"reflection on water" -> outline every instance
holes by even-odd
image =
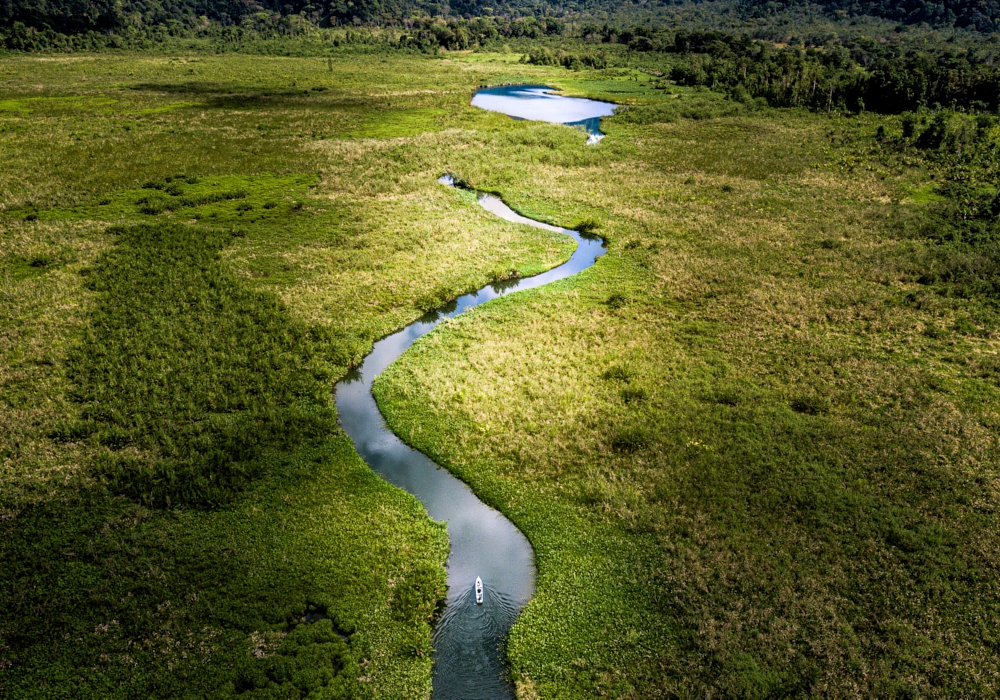
[[[450,600],[446,609],[439,621],[433,639],[437,663],[435,671],[434,697],[440,700],[478,700],[484,698],[504,698],[512,696],[503,661],[505,640],[521,606],[507,597],[484,584],[484,603],[476,605],[474,588],[466,588],[462,594]]]
[[[453,700],[512,700],[513,690],[505,675],[502,645],[518,613],[534,593],[535,573],[533,550],[524,535],[504,516],[482,503],[465,484],[418,451],[407,446],[388,429],[371,393],[372,381],[418,339],[444,320],[492,299],[567,277],[592,265],[605,249],[601,240],[522,217],[492,195],[480,195],[479,202],[485,208],[504,219],[570,235],[579,245],[568,262],[542,274],[495,283],[452,301],[375,344],[372,352],[336,386],[336,401],[341,424],[366,462],[387,480],[419,498],[432,518],[447,522],[451,551],[447,566],[449,587],[445,610],[434,634],[435,655],[434,698]],[[482,578],[485,591],[484,605],[475,605],[474,583],[477,576]],[[443,176],[440,182],[452,186],[451,177]]]
[[[491,290],[496,293],[501,294],[506,291],[515,287],[521,282],[521,278],[515,277],[504,279],[505,280],[498,280],[490,284]]]
[[[488,88],[477,91],[473,97],[471,104],[480,108],[505,114],[518,119],[543,121],[583,127],[588,134],[588,144],[595,144],[604,136],[600,131],[600,118],[612,115],[617,105],[611,103],[588,99],[567,97],[552,93],[552,87],[536,85],[515,85]]]

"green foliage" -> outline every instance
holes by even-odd
[[[930,241],[934,246],[922,251],[915,262],[914,279],[946,295],[954,295],[962,298],[1000,301],[1000,225],[997,220],[1000,210],[1000,147],[997,140],[997,118],[987,115],[968,115],[949,110],[941,110],[935,113],[906,113],[899,119],[897,132],[894,122],[878,126],[883,136],[870,145],[873,155],[892,167],[918,160],[931,166],[943,177],[918,215],[900,210],[898,214],[899,235]]]
[[[699,88],[695,91],[678,95],[672,99],[657,102],[643,110],[630,110],[621,115],[620,121],[631,124],[647,124],[675,122],[682,119],[704,120],[748,114],[757,109],[757,105],[746,105],[730,99],[719,93]]]
[[[738,98],[744,95],[763,98],[772,106],[801,106],[829,112],[834,109],[861,110],[896,113],[933,105],[957,105],[975,109],[996,110],[1000,104],[1000,70],[993,68],[993,58],[971,51],[957,53],[953,51],[929,52],[911,50],[892,44],[880,44],[866,40],[848,40],[826,48],[789,47],[777,49],[770,43],[750,40],[748,36],[721,32],[678,31],[672,47],[663,48],[682,56],[683,60],[671,69],[670,78],[682,85],[702,85],[725,91]]]
[[[407,20],[404,24],[406,29],[398,38],[397,45],[402,48],[434,52],[441,48],[449,50],[464,50],[500,39],[533,39],[561,33],[563,26],[560,20],[553,18],[537,19],[533,17],[501,17],[480,16],[470,19],[454,19],[446,21],[442,19],[420,18]]]
[[[625,367],[616,365],[607,369],[602,375],[603,378],[609,380],[615,380],[627,383],[632,379],[632,373]]]
[[[605,52],[599,51],[592,53],[575,54],[560,50],[554,51],[542,46],[530,49],[522,58],[522,62],[537,65],[562,66],[571,70],[581,70],[585,68],[603,69],[609,66],[609,57]]]
[[[863,0],[859,2],[846,2],[842,0],[821,0],[815,5],[830,16],[867,17],[879,17],[909,25],[923,24],[968,27],[987,33],[1000,28],[1000,11],[994,4],[966,1],[946,2],[939,0],[915,3],[903,3],[886,0]],[[786,9],[801,9],[804,3],[799,0],[745,0],[740,5],[746,9],[748,17],[758,18],[771,16]]]
[[[482,286],[498,271],[530,272],[553,266],[572,252],[567,237],[499,223],[465,197],[434,182],[450,165],[443,154],[464,152],[470,130],[497,121],[464,105],[468,76],[417,57],[359,52],[333,62],[237,55],[8,57],[0,68],[7,90],[0,97],[0,227],[0,495],[0,697],[220,697],[249,692],[285,697],[304,695],[311,669],[320,669],[352,697],[421,697],[430,691],[430,620],[441,596],[448,537],[416,500],[375,476],[332,422],[331,383],[370,348],[373,340],[419,316],[415,301],[436,289],[447,297]],[[312,605],[349,637],[350,654],[290,655],[299,670],[272,660]],[[549,125],[517,147],[552,152],[545,143],[582,144],[579,132]],[[161,199],[176,205],[143,214],[142,207]],[[427,137],[439,141],[433,150],[413,147]],[[469,128],[441,134],[455,119]],[[506,140],[485,147],[506,151]]]
[[[72,280],[74,299],[93,299],[84,323],[65,342],[38,344],[48,354],[59,344],[58,360],[27,364],[44,368],[42,381],[3,383],[0,398],[13,418],[0,443],[5,479],[18,485],[3,490],[0,556],[0,695],[13,698],[63,697],[68,686],[81,698],[214,696],[293,697],[359,697],[360,660],[378,650],[381,680],[405,696],[429,684],[429,657],[415,657],[394,640],[405,637],[427,647],[431,630],[426,620],[390,615],[386,579],[404,565],[443,579],[447,540],[416,502],[372,475],[336,427],[329,391],[334,375],[325,358],[341,355],[336,335],[292,321],[284,304],[231,271],[221,254],[261,228],[287,245],[298,225],[315,226],[318,208],[293,207],[315,177],[292,176],[246,178],[167,176],[145,190],[118,190],[71,210],[41,209],[35,223],[80,248],[81,239],[65,232],[87,230],[91,216],[148,223],[116,226],[99,235],[112,246],[83,266],[75,249],[40,244],[26,233],[16,255],[2,254],[4,327],[23,337],[65,324],[67,303],[52,304],[52,284]],[[224,200],[197,209],[223,225],[203,228],[171,221],[169,211],[146,216],[135,202],[140,195],[179,186],[192,196],[244,188],[250,202],[280,202],[254,225]],[[73,462],[73,473],[59,483],[32,487],[31,477],[44,469],[8,470],[8,465],[23,466],[25,440]],[[54,311],[46,324],[24,322],[25,301],[40,293]],[[416,587],[408,596],[412,608],[434,609],[441,589]],[[29,424],[18,417],[22,405],[46,405],[45,417]],[[19,350],[4,344],[12,368],[25,366]],[[384,523],[367,518],[375,510],[390,513]],[[227,222],[248,224],[234,234]]]
[[[628,139],[628,154],[603,151],[608,166],[556,172],[530,168],[495,176],[509,201],[576,220],[582,210],[600,220],[610,253],[575,279],[491,303],[425,337],[379,379],[374,389],[392,428],[455,472],[529,533],[541,568],[538,593],[514,629],[508,650],[523,695],[545,697],[755,697],[883,695],[993,695],[981,668],[997,668],[993,634],[982,637],[981,610],[997,608],[987,581],[997,581],[993,541],[977,552],[958,543],[981,540],[996,513],[977,496],[994,470],[996,447],[980,424],[996,406],[995,373],[972,358],[992,356],[987,299],[935,298],[911,276],[913,257],[938,246],[912,234],[929,209],[900,199],[903,186],[928,179],[931,157],[952,158],[965,137],[944,135],[939,152],[912,147],[903,155],[920,161],[902,176],[856,148],[871,145],[881,123],[887,149],[900,130],[895,121],[868,114],[849,118],[756,108],[735,116],[665,120],[663,104],[701,98],[725,105],[722,94],[668,86],[662,99],[650,79],[628,111],[605,122],[609,135],[599,149]],[[570,83],[578,93],[622,95],[636,80],[619,80],[600,93],[584,81]],[[901,207],[913,214],[902,239],[892,216]],[[934,681],[918,676],[927,665],[950,670]],[[837,163],[849,155],[858,159],[853,173]],[[937,338],[921,335],[931,322],[941,331]]]
[[[15,12],[0,22],[0,44],[14,51],[71,51],[151,47],[171,43],[205,47],[220,52],[242,51],[281,55],[329,55],[346,46],[371,52],[418,51],[435,55],[442,50],[494,49],[514,41],[522,49],[521,61],[538,66],[561,66],[575,71],[637,65],[678,85],[711,87],[744,104],[760,98],[773,106],[806,107],[820,111],[851,110],[893,113],[940,105],[995,111],[1000,105],[1000,78],[995,47],[971,34],[958,47],[936,48],[935,43],[894,33],[877,41],[868,36],[812,36],[777,47],[770,41],[754,41],[747,30],[667,29],[671,23],[648,16],[634,25],[585,21],[575,26],[548,15],[545,4],[520,7],[510,15],[483,15],[484,5],[449,6],[464,18],[409,17],[407,2],[332,4],[324,8],[312,5],[265,6],[251,13],[246,5],[201,7],[196,0],[187,0],[169,9],[135,0],[136,7],[98,4],[92,13],[77,13],[102,27],[67,24],[72,13],[58,0],[31,5],[32,17],[21,17]],[[984,28],[996,20],[988,13],[961,26]],[[800,8],[791,2],[774,11],[793,14]],[[431,15],[441,7],[416,3]],[[683,26],[706,25],[704,18]]]
[[[609,444],[613,451],[624,454],[630,454],[636,452],[646,446],[649,440],[649,436],[647,430],[642,427],[625,427],[617,431],[612,437]]]
[[[629,300],[624,294],[617,292],[610,295],[605,302],[610,309],[619,309],[627,305]]]
[[[799,413],[811,415],[817,415],[825,413],[830,410],[830,401],[828,397],[807,394],[798,396],[793,398],[789,401],[789,406],[795,411]]]
[[[319,619],[314,623],[296,625],[272,654],[265,657],[258,672],[253,676],[245,676],[240,679],[237,689],[240,697],[262,700],[292,697],[320,698],[324,700],[351,700],[357,697],[360,690],[357,679],[361,674],[361,669],[346,640],[333,626],[329,619]]]
[[[180,197],[183,191],[175,186],[166,190],[166,194],[171,195],[172,199],[143,197],[136,201],[136,205],[141,205],[139,211],[144,214],[151,215],[161,214],[166,211],[175,211],[180,209],[197,207],[218,202],[245,199],[249,196],[247,190],[239,190],[224,192],[213,192],[187,197]],[[250,211],[253,207],[248,203],[243,203],[236,206],[237,211]]]
[[[647,400],[648,394],[646,390],[642,387],[626,386],[619,393],[625,404],[637,403],[641,403]]]
[[[548,268],[570,253],[564,241],[490,218],[469,194],[434,184],[441,172],[460,172],[479,187],[502,192],[520,211],[558,222],[600,221],[609,254],[578,278],[494,302],[424,338],[379,384],[379,399],[391,424],[458,474],[530,536],[539,561],[539,592],[516,626],[507,651],[524,696],[995,696],[996,636],[982,621],[996,616],[992,488],[997,377],[989,299],[918,282],[921,257],[992,236],[954,219],[948,240],[915,234],[938,205],[989,211],[991,166],[977,115],[914,115],[905,145],[899,119],[777,111],[700,86],[671,85],[666,68],[690,58],[653,31],[571,52],[600,50],[646,69],[569,72],[562,67],[517,63],[522,52],[429,58],[368,43],[368,29],[350,30],[359,39],[334,60],[221,55],[8,58],[0,107],[3,195],[0,468],[0,696],[20,697],[304,696],[419,697],[430,689],[429,624],[440,596],[447,542],[416,503],[371,474],[328,420],[328,384],[382,335],[416,317],[423,302],[449,298],[507,274]],[[604,123],[608,138],[591,148],[570,128],[511,120],[467,107],[475,84],[538,81],[630,106]],[[333,52],[332,41],[275,40],[230,50]],[[243,191],[247,197],[144,212],[149,203]],[[314,420],[288,444],[268,426],[298,412]],[[192,495],[171,481],[166,466],[207,482]],[[251,458],[217,470],[206,446]],[[133,319],[132,329],[114,318],[113,301]],[[135,378],[110,364],[112,347]],[[260,419],[260,441],[243,429]]]
[[[170,697],[198,688],[227,697],[235,686],[290,691],[298,674],[316,675],[315,658],[290,658],[285,675],[269,674],[269,660],[260,661],[252,652],[253,638],[296,639],[308,655],[323,654],[323,640],[300,630],[294,615],[300,590],[282,588],[291,599],[246,602],[247,561],[221,553],[215,532],[199,543],[184,529],[195,523],[181,516],[162,518],[138,507],[85,491],[69,501],[30,508],[18,514],[16,535],[4,539],[0,581],[5,651],[17,672],[7,671],[0,684],[4,697],[60,697],[69,684],[78,698],[124,697],[122,682],[127,693]],[[356,662],[356,654],[344,640],[337,637],[336,666],[329,662],[324,686]],[[126,680],[115,668],[119,660],[138,665]],[[92,667],[85,679],[80,677],[80,667]]]
[[[96,442],[105,448],[96,459],[96,470],[114,491],[154,505],[215,505],[225,502],[261,473],[267,455],[273,468],[281,451],[308,441],[321,441],[337,430],[328,392],[329,376],[321,371],[309,333],[289,321],[282,305],[270,295],[243,289],[219,263],[219,252],[232,235],[228,232],[164,224],[114,229],[118,246],[96,263],[89,279],[100,300],[85,339],[69,362],[70,376],[77,383],[82,420],[91,426]]]

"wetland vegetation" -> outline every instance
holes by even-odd
[[[578,276],[494,301],[435,328],[375,382],[376,399],[394,433],[456,474],[527,536],[536,552],[537,592],[514,626],[505,653],[520,698],[833,696],[988,697],[998,694],[998,499],[997,124],[986,48],[932,61],[898,109],[869,103],[870,75],[913,77],[883,46],[808,54],[702,34],[682,51],[655,32],[607,41],[541,19],[538,31],[499,33],[472,51],[441,51],[447,23],[384,28],[223,37],[223,28],[154,37],[144,50],[5,55],[0,60],[0,568],[0,693],[6,697],[418,698],[431,693],[431,629],[444,596],[448,536],[416,500],[373,474],[338,425],[332,388],[384,336],[477,287],[549,269],[570,257],[574,243],[561,234],[501,221],[479,207],[471,193],[437,184],[446,171],[537,220],[594,232],[609,241],[608,255]],[[536,84],[620,104],[596,147],[582,130],[493,114],[468,104],[478,85]],[[814,76],[842,92],[809,95]]]

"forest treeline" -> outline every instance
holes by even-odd
[[[781,13],[801,11],[811,5],[817,7],[829,17],[853,18],[866,16],[890,20],[908,25],[951,26],[974,29],[981,32],[992,32],[1000,28],[1000,2],[993,0],[960,1],[944,0],[738,0],[737,4],[746,18],[765,18]]]
[[[510,17],[571,16],[578,19],[597,15],[649,17],[661,10],[680,4],[672,0],[624,4],[609,0],[509,0],[499,3],[482,0],[271,0],[0,0],[0,27],[10,28],[15,21],[39,31],[48,29],[67,35],[95,32],[112,32],[176,22],[195,24],[207,20],[228,26],[237,24],[258,13],[302,16],[315,24],[323,26],[356,23],[394,24],[416,16],[448,17],[469,19],[484,15]],[[832,20],[871,17],[911,25],[967,28],[986,33],[1000,30],[1000,0],[715,0],[710,4],[703,1],[694,3],[713,13],[759,20],[780,16],[784,18],[820,14]]]
[[[0,48],[26,52],[63,51],[81,51],[125,48],[142,49],[177,38],[199,38],[216,42],[220,48],[252,41],[294,37],[310,37],[336,45],[343,43],[374,43],[435,52],[439,48],[459,50],[483,46],[497,39],[534,39],[557,36],[573,39],[563,20],[549,16],[480,17],[448,21],[426,17],[403,20],[388,27],[349,22],[332,29],[324,26],[305,13],[293,14],[261,11],[244,16],[239,23],[213,22],[206,17],[151,23],[138,21],[116,29],[63,32],[48,26],[41,28],[19,21],[0,25]]]
[[[207,19],[151,23],[136,18],[121,31],[71,31],[83,25],[66,23],[68,34],[51,27],[40,30],[19,21],[0,31],[0,45],[14,51],[74,51],[113,48],[143,48],[179,37],[199,37],[214,42],[219,50],[237,50],[251,42],[282,37],[312,37],[322,44],[375,43],[387,48],[430,52],[484,48],[518,40],[526,62],[577,69],[635,65],[683,86],[702,86],[727,93],[739,102],[761,100],[774,107],[799,107],[819,111],[868,111],[898,113],[923,109],[950,108],[982,112],[1000,110],[1000,48],[988,41],[936,50],[918,49],[898,36],[891,41],[862,38],[833,39],[817,46],[782,46],[737,33],[705,30],[659,30],[646,26],[625,27],[591,21],[570,23],[554,16],[485,16],[447,21],[428,17],[407,19],[385,28],[357,27],[352,23],[336,31],[319,26],[333,5],[322,11],[308,4],[298,14],[260,11],[244,16],[239,23],[212,22]],[[92,22],[119,22],[129,4],[119,2],[109,16],[99,3],[89,3]],[[176,7],[198,12],[211,5],[219,17],[232,19],[224,3],[209,3],[204,0],[175,0]],[[150,13],[183,14],[167,3],[151,5]],[[11,16],[11,0],[3,0],[5,17]],[[67,7],[73,0],[52,0]]]
[[[66,35],[75,35],[89,32],[116,33],[174,23],[193,28],[210,22],[232,27],[261,15],[296,16],[318,26],[329,26],[363,24],[397,25],[412,17],[427,16],[469,18],[492,13],[505,17],[540,17],[562,13],[561,3],[542,0],[517,0],[496,4],[475,0],[459,0],[450,3],[436,0],[331,0],[324,2],[300,0],[0,0],[0,28],[11,28],[17,23],[40,32],[48,30]]]
[[[684,86],[702,86],[727,93],[739,102],[758,99],[773,107],[797,107],[820,111],[872,111],[891,114],[917,110],[948,108],[980,112],[996,112],[1000,106],[1000,57],[994,47],[950,48],[939,51],[917,50],[902,42],[887,43],[869,39],[849,39],[829,42],[822,46],[782,46],[732,33],[705,31],[654,32],[646,28],[617,29],[607,26],[586,26],[580,31],[588,46],[577,51],[553,50],[545,46],[529,49],[525,61],[538,64],[601,68],[621,61],[621,54],[606,50],[618,44],[627,47],[626,62],[646,68],[663,79]]]
[[[862,40],[840,42],[820,47],[777,47],[770,43],[717,32],[677,32],[671,45],[658,47],[682,58],[670,70],[669,77],[681,85],[691,86],[700,85],[729,92],[735,99],[762,98],[771,106],[808,108],[827,111],[840,110],[897,113],[925,108],[946,107],[980,111],[996,111],[1000,105],[1000,68],[993,53],[970,50],[918,51],[904,45]]]

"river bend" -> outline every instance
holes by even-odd
[[[479,500],[467,485],[420,452],[406,445],[387,427],[371,392],[374,379],[419,339],[442,321],[493,299],[569,277],[593,265],[606,249],[601,239],[520,216],[496,196],[479,193],[478,204],[505,220],[572,236],[578,247],[567,262],[538,275],[499,282],[462,296],[375,343],[372,352],[336,386],[335,400],[342,426],[365,461],[384,478],[418,498],[432,518],[446,522],[451,546],[447,567],[448,591],[443,612],[433,634],[435,657],[433,688],[434,700],[514,700],[514,691],[506,672],[503,646],[518,614],[534,593],[536,575],[533,550],[525,536],[505,517]],[[549,113],[546,120],[581,123],[593,136],[598,123],[584,121],[597,116],[581,111],[580,99],[560,103],[573,108],[571,118],[557,119]],[[509,97],[507,104],[492,103],[492,107],[503,112],[513,99],[518,106],[528,94],[508,88],[493,91],[492,97]],[[484,582],[484,604],[476,605],[474,586],[477,576]],[[531,86],[534,97],[548,102],[552,96],[539,97],[540,87]],[[451,177],[445,174],[439,181],[445,186],[455,186]],[[597,111],[610,114],[605,102]]]

